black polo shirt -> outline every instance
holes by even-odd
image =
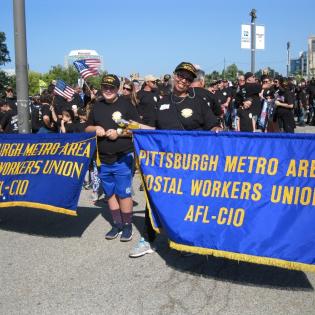
[[[18,133],[18,117],[17,110],[12,109],[10,110],[4,114],[0,122],[0,124],[2,128],[5,133]]]
[[[212,93],[206,89],[204,88],[198,87],[193,88],[189,89],[189,94],[193,96],[194,95],[203,99],[210,108],[214,114],[214,115],[219,116],[220,116],[222,112],[221,107],[219,103],[217,95]]]
[[[88,118],[87,126],[102,126],[105,130],[119,128],[118,124],[114,121],[121,119],[128,120],[133,120],[139,122],[140,118],[135,107],[134,107],[132,103],[125,98],[120,97],[113,103],[107,103],[104,98],[94,104]],[[112,164],[118,160],[122,155],[133,151],[133,146],[131,138],[125,137],[119,137],[115,140],[111,140],[106,137],[97,137],[98,152],[102,163]]]
[[[218,90],[216,94],[220,104],[222,104],[226,103],[228,98],[231,97],[231,90],[227,88],[223,88],[222,90]]]
[[[273,87],[269,87],[271,88],[264,89],[263,92],[263,98],[266,99],[274,99],[274,97],[275,91]]]
[[[151,106],[154,108],[156,108],[157,104],[158,103],[160,98],[157,90],[149,91],[141,90],[137,93],[137,97],[139,101],[139,108],[146,106]]]
[[[217,119],[206,102],[199,97],[195,96],[195,97],[188,96],[184,98],[176,97],[173,93],[160,101],[158,105],[156,125],[157,129],[172,130],[209,130],[214,127],[218,125]]]
[[[254,83],[246,83],[239,92],[239,96],[244,99],[250,97],[252,98],[252,103],[251,110],[253,115],[258,116],[260,115],[262,107],[262,103],[260,99],[259,93],[261,92],[262,88],[260,84]],[[239,102],[239,97],[238,99]]]
[[[237,115],[239,119],[240,127],[240,131],[245,132],[253,132],[253,115],[251,109],[252,108],[243,109],[245,108],[241,107],[237,109]]]

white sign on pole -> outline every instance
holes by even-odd
[[[250,49],[251,45],[251,40],[250,33],[251,35],[250,25],[241,24],[241,48],[244,49]]]
[[[251,47],[251,25],[242,24],[241,27],[241,48],[244,49],[250,49]],[[263,26],[256,26],[256,49],[265,49],[265,27]]]
[[[265,27],[263,26],[256,26],[256,49],[265,49]]]
[[[78,80],[78,84],[80,87],[81,88],[82,88],[84,83],[84,79],[83,78],[79,78]]]

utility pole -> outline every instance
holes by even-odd
[[[289,77],[290,73],[290,42],[287,42],[287,77]]]
[[[301,75],[304,79],[304,70],[305,72],[304,67],[304,51],[302,51],[301,56]]]
[[[223,79],[225,79],[225,75],[226,65],[225,56],[224,58],[224,62],[223,75]]]
[[[249,14],[251,17],[251,71],[254,75],[255,73],[255,61],[256,43],[256,28],[255,21],[257,17],[255,8],[254,10],[253,8]]]
[[[15,53],[16,86],[17,98],[18,120],[18,125],[19,133],[30,133],[29,110],[28,80],[28,76],[26,40],[26,34],[25,11],[25,0],[13,0],[14,24]]]

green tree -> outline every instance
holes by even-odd
[[[255,73],[255,75],[258,79],[259,78],[263,75],[267,75],[271,77],[272,78],[276,78],[274,77],[280,76],[280,73],[271,68],[268,67],[264,69],[261,69]]]
[[[228,80],[233,82],[234,81],[235,81],[240,74],[243,74],[243,71],[239,70],[235,63],[230,65],[226,67],[225,73],[222,73],[222,77],[223,77]]]
[[[47,73],[43,74],[42,80],[43,79],[47,84],[50,84],[52,80],[56,80],[59,79],[63,80],[70,85],[74,85],[78,83],[79,74],[73,66],[71,66],[67,68],[62,67],[61,65],[56,65],[58,66],[53,66],[51,70]]]
[[[88,78],[86,81],[89,86],[90,86],[94,85],[93,86],[99,89],[101,84],[101,82],[103,75],[107,74],[107,71],[100,71],[100,75],[98,76]]]
[[[28,74],[29,86],[29,95],[32,95],[40,93],[39,82],[42,78],[42,74],[37,72],[31,71],[30,70]]]
[[[10,86],[12,86],[14,89],[16,85],[16,79],[15,75],[7,75],[4,71],[0,70],[0,98],[4,93],[4,91],[5,87]]]
[[[206,85],[208,85],[212,82],[218,80],[220,78],[220,74],[219,72],[215,70],[216,71],[212,71],[212,73],[206,75],[205,77],[205,81]]]
[[[6,63],[11,61],[7,47],[6,42],[5,44],[6,38],[5,34],[4,32],[0,32],[0,65],[5,65]],[[4,88],[9,85],[15,86],[15,83],[14,85],[10,84],[14,82],[11,81],[13,81],[11,77],[7,75],[4,71],[0,71],[0,93],[3,94],[4,92]]]
[[[0,65],[2,65],[6,64],[6,63],[11,61],[9,54],[9,52],[7,48],[7,46],[5,42],[6,41],[6,37],[4,32],[0,32]]]

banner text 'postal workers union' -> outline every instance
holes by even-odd
[[[77,133],[73,134],[17,134],[19,135],[8,134],[0,135],[0,207],[21,206],[36,208],[73,215],[76,215],[76,210],[81,190],[82,184],[90,162],[96,147],[96,138],[95,134],[87,133]]]
[[[310,135],[227,133],[172,131],[134,131],[134,141],[136,151],[146,185],[150,207],[151,221],[155,229],[162,227],[170,241],[170,246],[176,249],[203,254],[209,254],[239,260],[278,266],[291,269],[315,271],[315,137]]]

